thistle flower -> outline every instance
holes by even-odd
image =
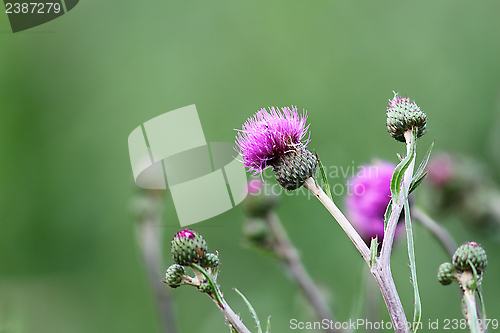
[[[354,227],[366,243],[370,244],[371,239],[377,236],[380,243],[384,236],[384,216],[391,197],[390,185],[392,176],[396,165],[387,162],[383,162],[375,165],[363,166],[357,176],[350,181],[350,194],[345,201],[347,210],[347,214]]]
[[[281,108],[281,112],[278,108],[270,107],[267,111],[264,107],[243,124],[242,130],[238,130],[238,134],[236,138],[236,145],[242,156],[244,165],[255,174],[261,173],[271,166],[276,173],[278,182],[286,189],[291,190],[301,187],[306,179],[314,174],[317,164],[317,157],[306,149],[309,139],[304,139],[309,126],[306,126],[307,114],[306,110],[300,116],[296,107],[292,106],[292,109],[285,107]]]
[[[389,101],[389,105],[387,109],[387,125],[388,131],[393,138],[401,142],[406,142],[404,135],[406,131],[416,130],[416,137],[417,139],[423,135],[426,131],[427,117],[425,113],[421,111],[417,104],[405,96],[404,98],[401,97],[395,92],[393,99]]]

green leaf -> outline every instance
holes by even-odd
[[[271,329],[270,316],[268,317],[267,326],[266,333],[271,333]]]
[[[479,318],[483,321],[483,323],[486,318],[486,312],[485,305],[483,300],[481,283],[480,282],[480,278],[475,267],[471,261],[472,260],[468,259],[468,263],[471,268],[472,268],[474,280],[474,287],[477,293],[481,308],[480,315],[481,313],[481,318]]]
[[[426,173],[421,174],[419,178],[417,179],[413,178],[412,182],[410,185],[409,192],[408,194],[412,193],[422,182],[427,175],[428,173],[428,171],[424,172]]]
[[[428,171],[423,172],[427,165],[434,145],[435,141],[433,141],[430,146],[423,159],[416,171],[412,179],[410,187],[410,193],[419,186],[422,181],[425,177],[427,175]]]
[[[406,170],[415,156],[416,141],[414,137],[410,145],[410,149],[409,153],[405,157],[396,167],[394,171],[393,176],[391,180],[391,195],[394,201],[399,194],[401,189],[401,183],[403,179],[404,174]]]
[[[375,263],[377,254],[378,246],[378,238],[376,235],[375,237],[371,239],[370,252],[370,267],[373,267],[374,263]]]
[[[410,264],[411,275],[411,279],[414,290],[414,306],[413,329],[413,333],[417,331],[419,324],[421,320],[421,303],[418,286],[416,270],[416,264],[415,259],[413,239],[410,212],[409,204],[407,196],[405,196],[404,208],[405,216],[405,224],[407,237],[408,253]]]
[[[262,330],[261,325],[256,312],[251,304],[248,300],[238,289],[234,288],[233,288],[240,296],[245,302],[256,323],[258,331],[258,333],[262,333]],[[268,327],[270,327],[269,324],[269,318],[268,321]]]
[[[389,202],[384,215],[384,232],[385,230],[392,211],[392,198]]]
[[[321,175],[322,185],[324,191],[332,201],[334,201],[333,200],[330,189],[326,172],[326,170],[323,165],[318,155],[316,153],[316,156],[318,160],[318,164],[319,170]]]
[[[427,165],[433,148],[435,141],[435,139],[431,144],[426,153],[418,168],[417,169],[413,178],[414,179],[418,178],[420,174],[422,174]]]

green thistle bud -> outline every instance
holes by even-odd
[[[394,98],[389,101],[389,106],[387,109],[387,127],[389,132],[393,138],[401,142],[406,142],[404,135],[406,131],[416,130],[416,138],[421,137],[426,131],[427,117],[425,113],[421,111],[415,102],[406,97],[404,98],[400,97],[395,93]]]
[[[454,253],[452,263],[457,269],[461,271],[472,271],[472,268],[470,267],[469,260],[475,268],[478,274],[482,273],[488,264],[487,255],[484,249],[475,242],[469,242],[460,246]]]
[[[455,267],[450,263],[448,262],[444,262],[446,263],[441,264],[438,270],[437,277],[439,281],[442,285],[447,285],[451,284],[454,278],[455,271]]]
[[[204,260],[202,260],[201,265],[201,266],[205,268],[208,267],[213,268],[219,265],[219,259],[217,255],[213,253],[206,253]]]
[[[301,149],[297,150],[293,150],[279,157],[278,161],[273,165],[276,176],[276,179],[281,186],[286,189],[291,191],[300,188],[306,180],[315,173],[318,162],[317,157],[307,149]]]
[[[165,283],[169,284],[171,288],[175,288],[179,287],[182,280],[182,278],[186,273],[184,267],[178,264],[172,264],[166,271],[165,279]]]
[[[200,263],[205,257],[206,252],[208,252],[207,244],[201,235],[196,231],[187,229],[183,229],[176,234],[173,239],[171,243],[171,254],[173,259],[175,263],[185,266],[188,266],[193,263]]]

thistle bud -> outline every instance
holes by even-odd
[[[173,239],[171,243],[171,254],[173,259],[175,263],[185,266],[189,266],[193,263],[200,263],[205,257],[207,251],[208,253],[208,248],[206,243],[202,236],[196,231],[187,229],[183,229],[176,234]]]
[[[219,265],[219,260],[218,256],[214,253],[206,253],[204,260],[202,260],[201,265],[203,267],[208,267],[213,268]]]
[[[165,282],[166,283],[170,285],[170,287],[175,288],[179,287],[182,280],[182,278],[186,273],[184,267],[178,264],[173,264],[166,269]]]
[[[469,242],[460,246],[454,253],[452,263],[457,269],[461,271],[472,271],[469,261],[470,261],[476,270],[478,274],[482,273],[488,264],[487,255],[484,249],[475,242]]]
[[[406,142],[404,135],[405,132],[409,131],[416,130],[416,137],[417,139],[423,135],[426,131],[427,117],[425,113],[421,111],[415,102],[406,97],[404,98],[400,97],[395,93],[394,98],[389,101],[389,106],[387,109],[387,125],[388,131],[393,138],[401,142]]]
[[[278,183],[286,190],[294,190],[299,188],[304,184],[305,180],[312,176],[315,173],[318,163],[317,157],[307,149],[301,149],[299,150],[292,151],[279,157],[278,161],[274,165],[274,169]]]
[[[439,281],[442,285],[447,285],[451,284],[454,278],[455,271],[455,267],[450,263],[448,262],[444,262],[446,263],[441,264],[438,270],[437,277]]]

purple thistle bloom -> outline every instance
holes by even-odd
[[[368,245],[373,237],[378,236],[378,242],[382,241],[384,234],[384,216],[391,197],[390,184],[395,167],[392,163],[383,162],[375,165],[368,166],[364,166],[355,178],[351,179],[351,193],[345,200],[348,216],[353,225]]]
[[[309,139],[301,141],[305,136],[309,126],[306,126],[307,112],[303,111],[302,115],[298,114],[297,107],[292,106],[292,110],[288,107],[279,108],[271,107],[267,110],[263,108],[250,118],[243,125],[242,130],[237,130],[236,144],[243,158],[243,163],[249,170],[253,170],[255,174],[259,173],[271,166],[283,155],[293,150],[305,149]]]

